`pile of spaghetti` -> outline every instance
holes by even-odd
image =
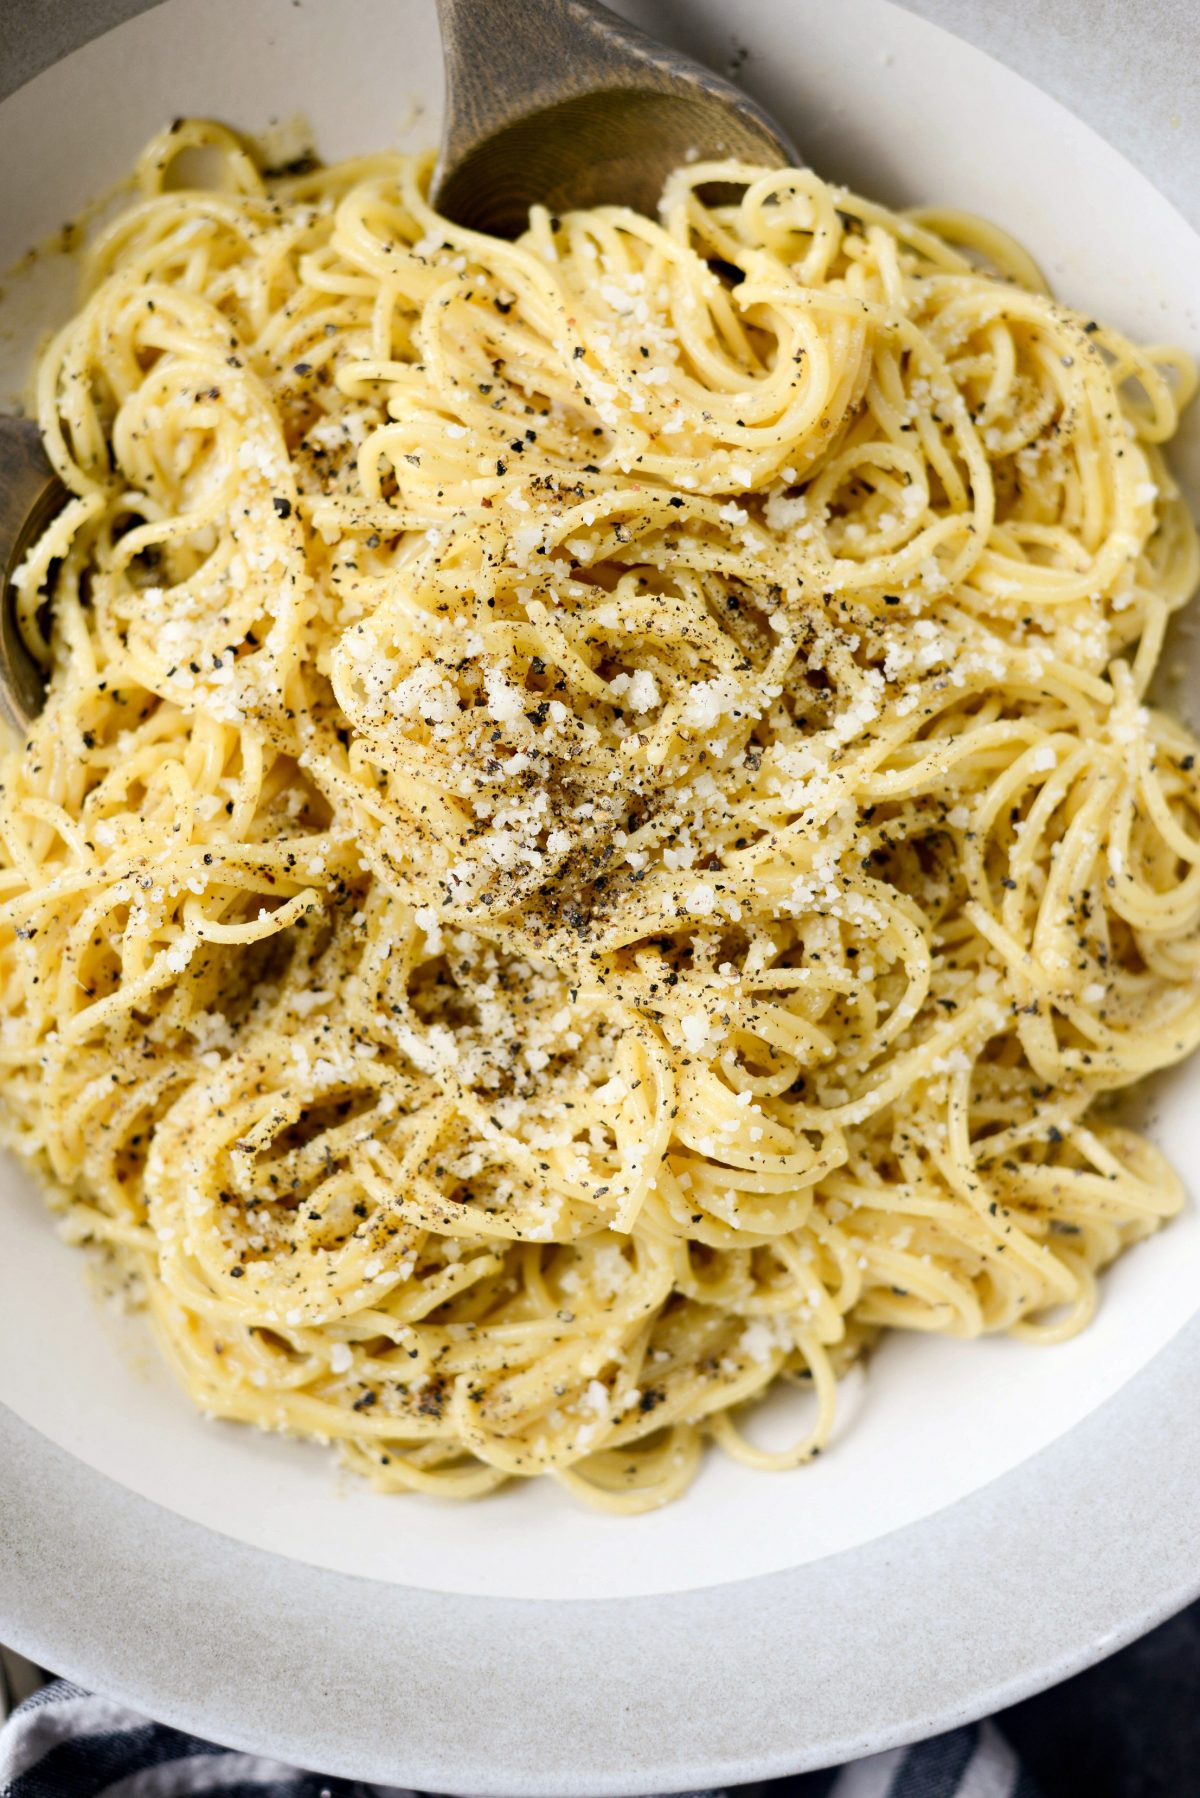
[[[1168,620],[1197,582],[1197,539],[1160,454],[1195,380],[1179,353],[1141,348],[1052,298],[1019,248],[961,214],[897,215],[802,172],[695,164],[668,183],[658,223],[616,208],[532,220],[516,245],[455,229],[428,206],[429,161],[389,155],[273,178],[221,127],[186,121],[147,148],[134,199],[92,248],[83,307],[41,358],[38,407],[47,448],[73,497],[19,573],[22,628],[51,671],[47,710],[3,763],[0,797],[0,1081],[7,1139],[42,1171],[71,1236],[105,1244],[149,1308],[180,1377],[204,1411],[329,1441],[380,1486],[465,1496],[545,1471],[591,1502],[639,1510],[680,1492],[709,1437],[754,1466],[795,1466],[827,1441],[838,1374],[886,1327],[1056,1340],[1088,1321],[1098,1269],[1180,1206],[1181,1185],[1147,1141],[1097,1114],[1095,1100],[1188,1053],[1200,1037],[1200,774],[1192,735],[1146,700]],[[808,1383],[812,1426],[787,1453],[756,1448],[746,1406],[780,1379]],[[216,158],[211,188],[178,188],[181,150]]]

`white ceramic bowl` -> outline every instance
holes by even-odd
[[[1066,1674],[1164,1616],[1200,1587],[1200,1421],[1191,1398],[1200,1364],[1200,1214],[1194,1209],[1113,1270],[1095,1326],[1062,1348],[894,1339],[847,1388],[836,1449],[792,1475],[756,1475],[713,1456],[684,1502],[644,1519],[595,1517],[550,1487],[509,1491],[470,1509],[376,1496],[337,1477],[320,1450],[197,1419],[155,1359],[142,1325],[104,1315],[27,1181],[0,1167],[0,1633],[49,1664],[197,1732],[336,1773],[476,1793],[614,1794],[745,1780],[866,1752],[963,1720]],[[1183,216],[1089,127],[979,49],[886,0],[647,0],[621,8],[719,66],[732,60],[822,170],[895,203],[938,200],[986,212],[1031,246],[1063,294],[1140,336],[1200,345],[1200,242]],[[326,156],[436,136],[441,74],[432,0],[107,0],[77,1],[48,38],[43,17],[6,22],[7,84],[44,69],[0,105],[0,168],[24,171],[5,196],[0,267],[106,187],[165,119],[194,111],[257,130],[305,113]],[[1200,139],[1182,125],[1185,72],[1170,47],[1189,0],[1126,24],[1119,64],[1096,59],[1097,17],[1117,22],[1117,1],[1024,9],[1024,34],[1010,43],[982,0],[928,0],[923,10],[1019,56],[1045,58],[1045,78],[1128,146],[1194,220],[1200,217]],[[54,259],[0,303],[0,389],[15,392],[35,335],[64,300]],[[1154,1133],[1185,1170],[1195,1161],[1197,1072],[1182,1070],[1156,1089]],[[1200,442],[1193,432],[1180,471],[1200,493]],[[121,14],[139,16],[61,57]]]

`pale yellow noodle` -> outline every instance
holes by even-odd
[[[838,1375],[886,1327],[1056,1340],[1088,1322],[1100,1268],[1181,1204],[1181,1184],[1153,1147],[1097,1112],[1095,1100],[1188,1053],[1200,1038],[1200,790],[1192,736],[1145,699],[1169,618],[1197,584],[1197,537],[1161,454],[1196,378],[1178,351],[1139,347],[1052,299],[1027,254],[992,226],[950,211],[899,216],[801,172],[697,164],[671,178],[657,222],[614,208],[532,221],[516,245],[451,227],[427,206],[428,161],[388,155],[271,179],[232,132],[187,120],[144,151],[132,201],[90,250],[84,303],[40,359],[40,426],[72,499],[18,577],[22,629],[52,671],[49,705],[0,776],[0,1075],[6,1138],[44,1173],[72,1236],[104,1244],[148,1306],[176,1371],[204,1411],[327,1440],[382,1488],[465,1497],[544,1471],[589,1503],[636,1512],[681,1492],[708,1436],[753,1467],[795,1466],[829,1441]],[[782,1453],[756,1447],[748,1406],[781,1379],[808,1386],[817,1402]],[[211,189],[176,188],[181,151],[213,160]],[[705,203],[712,178],[742,190],[738,204]]]

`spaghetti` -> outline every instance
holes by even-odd
[[[668,183],[658,223],[616,208],[532,220],[516,245],[458,230],[428,206],[428,160],[386,155],[272,179],[223,127],[191,120],[152,142],[137,167],[138,195],[92,247],[82,308],[41,357],[37,393],[46,447],[73,497],[19,573],[22,628],[52,673],[46,711],[3,764],[0,815],[0,1047],[6,1138],[43,1172],[71,1236],[105,1245],[144,1298],[180,1379],[205,1411],[329,1441],[381,1487],[466,1496],[545,1471],[594,1504],[643,1510],[686,1486],[707,1437],[754,1466],[795,1466],[829,1439],[838,1373],[888,1327],[1057,1340],[1088,1322],[1098,1269],[1180,1206],[1181,1184],[1147,1141],[1097,1114],[1095,1100],[1188,1053],[1200,1038],[1200,784],[1194,738],[1146,698],[1169,618],[1197,583],[1197,538],[1160,454],[1196,379],[1178,352],[1140,348],[1052,299],[1026,255],[995,229],[956,213],[895,214],[801,172],[695,164]],[[812,1426],[787,1453],[759,1450],[744,1432],[747,1405],[783,1379],[814,1391]],[[182,150],[216,157],[212,186],[177,188]],[[716,178],[740,200],[705,203]]]

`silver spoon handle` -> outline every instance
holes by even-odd
[[[68,497],[46,457],[35,421],[0,415],[0,716],[14,730],[23,733],[42,707],[45,676],[29,650],[18,627],[11,579],[28,549],[60,509]]]
[[[456,124],[490,132],[510,119],[583,93],[672,80],[673,66],[686,61],[595,0],[453,0],[438,0],[439,20]]]
[[[446,112],[434,193],[440,208],[461,223],[512,235],[522,229],[531,201],[542,200],[553,210],[619,202],[653,214],[665,175],[686,155],[731,156],[775,166],[795,160],[794,151],[762,109],[732,83],[628,23],[596,0],[438,0],[446,74]]]

